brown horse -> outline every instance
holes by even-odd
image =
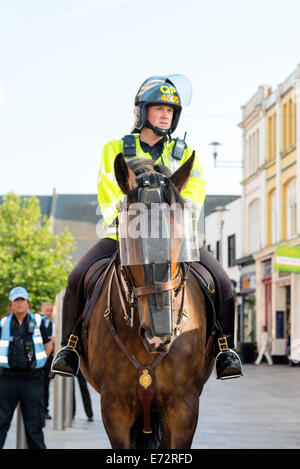
[[[199,399],[204,385],[211,373],[214,361],[207,323],[205,301],[204,296],[198,282],[188,269],[189,264],[180,262],[172,253],[180,250],[182,239],[178,236],[177,240],[171,240],[171,261],[165,269],[163,262],[157,266],[157,273],[153,273],[153,266],[139,264],[123,265],[112,261],[103,278],[101,293],[95,304],[83,338],[85,345],[80,366],[87,380],[101,394],[101,409],[103,422],[112,447],[116,449],[142,448],[183,449],[191,447],[198,420]],[[131,207],[138,199],[163,202],[170,205],[171,201],[184,202],[179,194],[188,180],[194,160],[194,155],[171,176],[166,168],[152,165],[152,171],[143,169],[139,175],[138,169],[131,170],[122,155],[117,155],[115,163],[115,173],[117,182],[127,198],[127,207]],[[126,249],[134,253],[138,250],[137,241],[126,239]],[[176,214],[170,223],[176,223]]]

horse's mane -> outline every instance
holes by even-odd
[[[166,166],[162,165],[156,165],[154,161],[153,160],[133,157],[131,158],[127,158],[126,161],[131,170],[135,173],[136,176],[143,174],[146,172],[158,172],[169,178],[169,176],[170,178],[172,173],[171,172]]]
[[[150,172],[152,173],[156,172],[162,174],[167,178],[169,183],[164,191],[164,194],[169,204],[171,204],[175,196],[175,201],[182,205],[184,204],[184,200],[181,196],[178,190],[175,186],[170,179],[172,174],[170,170],[166,166],[159,164],[155,164],[154,160],[133,157],[131,158],[127,158],[127,163],[130,168],[135,174],[137,176]]]

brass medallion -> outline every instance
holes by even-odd
[[[139,382],[141,386],[145,389],[146,389],[150,386],[152,382],[152,378],[149,373],[147,369],[143,369],[143,371],[139,378]]]

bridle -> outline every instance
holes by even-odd
[[[176,298],[182,292],[181,302],[174,331],[178,335],[180,329],[179,326],[184,313],[184,296],[185,288],[189,272],[190,264],[180,263],[175,279],[163,281],[156,281],[155,276],[155,264],[151,264],[153,275],[153,284],[136,287],[133,275],[129,266],[122,266],[120,270],[121,283],[116,270],[114,277],[118,286],[119,296],[121,301],[124,314],[124,319],[127,325],[133,328],[134,312],[138,303],[138,298],[143,296],[154,295],[159,298],[163,293],[171,290],[173,294],[173,308],[175,309]],[[144,174],[137,178],[138,184],[136,189],[138,202],[147,205],[153,203],[163,203],[162,191],[169,185],[168,179],[160,173],[151,173],[149,174]],[[117,231],[117,239],[119,239],[119,219],[118,216],[116,225]],[[130,317],[127,313],[124,298],[130,308]]]
[[[156,282],[152,285],[146,286],[136,287],[131,271],[129,267],[121,267],[120,271],[122,280],[123,280],[125,298],[130,307],[130,318],[128,315],[123,301],[124,320],[127,324],[133,327],[133,321],[134,311],[138,302],[138,297],[145,296],[153,294],[158,295],[166,291],[172,290],[174,293],[174,300],[173,307],[179,293],[182,292],[181,302],[178,314],[176,325],[177,329],[183,316],[184,302],[184,294],[190,266],[182,263],[174,280],[163,282]],[[116,271],[115,279],[116,277],[120,298],[121,298],[122,293],[117,273]]]
[[[170,280],[159,282],[155,281],[155,276],[153,274],[154,284],[136,287],[133,275],[129,266],[120,266],[120,275],[119,277],[115,261],[108,268],[110,275],[108,282],[107,295],[107,307],[104,313],[104,316],[114,339],[127,358],[137,370],[137,390],[143,410],[144,427],[143,433],[152,433],[150,414],[151,405],[154,395],[154,387],[153,382],[155,369],[161,362],[167,354],[167,352],[159,352],[152,363],[147,365],[141,365],[135,357],[128,349],[126,345],[120,337],[114,323],[114,316],[112,308],[112,286],[114,279],[117,286],[118,295],[123,311],[123,318],[126,324],[132,328],[134,325],[134,314],[137,309],[138,302],[138,298],[143,296],[154,295],[159,296],[164,292],[173,291],[173,308],[180,291],[181,293],[181,300],[176,323],[173,334],[180,335],[182,326],[181,325],[182,319],[188,317],[184,307],[184,302],[185,288],[189,272],[190,264],[180,263],[176,277]],[[162,188],[165,180],[159,177],[157,179],[158,184],[156,188],[158,190]],[[143,179],[143,187],[150,187],[150,177]],[[170,342],[170,336],[164,343]],[[117,234],[118,232],[118,216],[117,218]],[[129,304],[130,314],[127,313]]]

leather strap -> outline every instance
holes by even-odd
[[[167,282],[159,283],[150,286],[136,287],[133,288],[133,293],[134,291],[135,296],[140,296],[152,294],[159,294],[166,291],[171,290],[179,286],[180,280],[179,276],[176,278]]]
[[[113,318],[112,317],[113,311],[111,307],[111,292],[112,282],[115,275],[117,275],[116,271],[113,267],[109,281],[107,296],[107,308],[105,312],[104,316],[107,322],[113,337],[121,349],[131,362],[137,370],[138,369],[145,368],[145,366],[141,365],[136,359],[133,354],[129,351],[119,336],[113,322]],[[154,360],[153,364],[146,366],[152,370],[161,362],[164,357],[165,357],[166,353],[162,353]]]

